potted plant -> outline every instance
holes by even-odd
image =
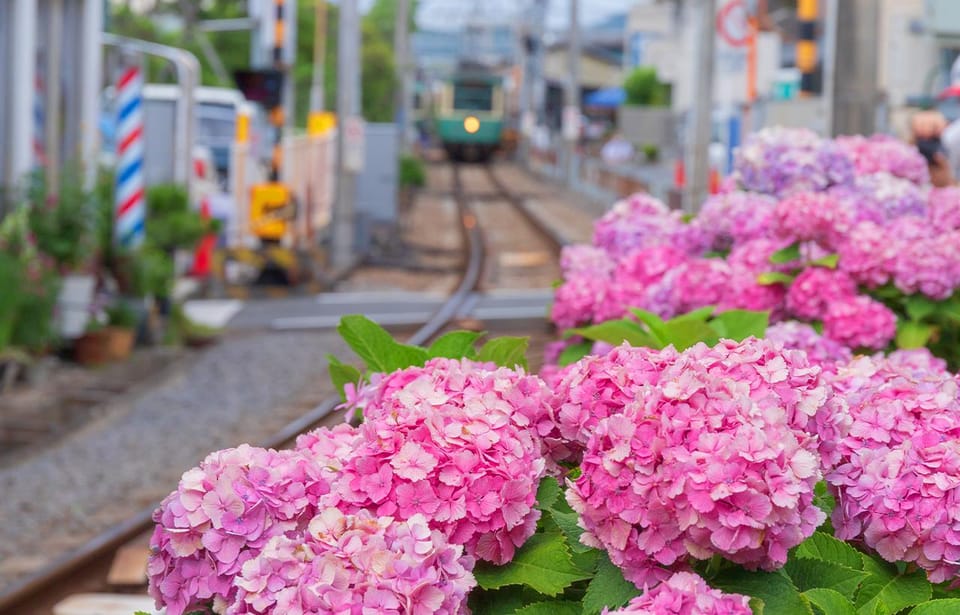
[[[106,363],[111,360],[108,341],[109,335],[104,324],[95,318],[89,318],[84,333],[75,339],[73,347],[74,359],[78,364],[85,366],[94,366]]]
[[[407,155],[402,155],[399,160],[399,171],[398,175],[400,190],[400,208],[401,212],[405,212],[409,210],[412,205],[414,196],[416,189],[421,188],[426,185],[426,172],[422,161],[418,157]]]
[[[618,132],[633,143],[645,143],[657,146],[660,150],[676,145],[676,118],[670,107],[670,86],[660,81],[654,67],[639,67],[630,73],[624,81],[625,105],[618,110]]]
[[[125,301],[119,301],[106,309],[107,325],[104,330],[108,356],[112,360],[122,360],[128,357],[132,351],[135,340],[135,334],[139,321],[139,316],[136,310]]]
[[[29,177],[26,192],[29,229],[36,243],[37,250],[52,259],[56,269],[63,276],[56,305],[59,318],[59,333],[66,338],[73,338],[84,332],[95,289],[96,279],[86,266],[94,248],[93,228],[96,195],[85,188],[83,174],[75,167],[66,170],[60,178],[59,185],[55,190],[45,172],[37,171]]]

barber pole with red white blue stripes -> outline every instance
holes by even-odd
[[[143,79],[140,67],[132,66],[123,71],[117,85],[117,153],[118,163],[116,175],[115,228],[115,239],[122,247],[137,247],[142,243],[145,235],[146,208],[143,165],[144,161],[143,107],[142,96]]]

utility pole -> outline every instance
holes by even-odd
[[[315,0],[315,23],[314,34],[313,67],[310,94],[310,108],[311,112],[323,111],[325,103],[325,93],[324,88],[327,36],[327,0]]]
[[[410,148],[410,139],[412,119],[412,102],[411,98],[412,88],[412,66],[409,39],[409,0],[397,0],[397,7],[394,44],[397,86],[395,106],[399,132],[399,144],[401,152],[408,152]]]
[[[879,20],[879,6],[874,0],[843,0],[835,6],[836,31],[843,34],[835,37],[835,53],[832,59],[832,87],[831,116],[828,120],[832,134],[872,134],[875,130],[878,95],[878,59],[876,36]]]
[[[689,213],[697,213],[708,193],[709,170],[708,147],[711,141],[712,123],[715,40],[715,0],[700,0],[689,7],[696,12],[696,61],[695,68],[697,72],[690,115],[687,122],[686,164],[687,168],[687,183],[684,201],[684,210]]]
[[[569,75],[566,83],[565,102],[562,131],[566,146],[565,166],[563,170],[567,184],[572,186],[576,182],[577,170],[576,158],[580,127],[580,65],[581,47],[578,8],[579,4],[578,0],[570,0],[570,29],[568,45],[568,53]]]
[[[357,0],[342,0],[340,6],[338,43],[337,106],[338,120],[337,143],[338,152],[337,161],[338,178],[336,199],[333,214],[333,228],[331,260],[334,267],[341,268],[349,266],[354,259],[355,231],[355,209],[357,176],[363,161],[358,161],[356,135],[350,133],[356,129],[357,123],[362,121],[360,117],[360,72],[359,49],[360,28]],[[360,127],[362,141],[362,123]]]

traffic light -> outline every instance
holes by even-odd
[[[284,75],[281,70],[275,69],[259,69],[257,70],[241,70],[235,71],[234,76],[238,88],[249,101],[260,103],[268,109],[281,105]]]

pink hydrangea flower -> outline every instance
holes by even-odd
[[[757,281],[758,275],[755,271],[745,267],[735,266],[730,268],[730,275],[727,282],[727,288],[717,305],[719,311],[739,309],[770,312],[770,321],[775,322],[782,319],[784,311],[784,300],[787,292],[782,284],[761,284]]]
[[[767,342],[750,339],[742,343],[724,341],[712,349],[702,344],[685,351],[660,371],[657,384],[635,388],[633,401],[621,412],[600,420],[589,440],[581,465],[582,474],[567,490],[568,501],[580,516],[583,543],[606,549],[612,561],[623,569],[625,577],[639,586],[652,585],[685,568],[689,557],[705,560],[716,553],[751,568],[775,569],[785,562],[788,550],[809,536],[825,517],[813,503],[813,486],[821,476],[818,437],[809,432],[815,414],[835,411],[827,406],[829,392],[819,377],[819,369],[808,364],[802,352],[778,351]]]
[[[703,579],[694,573],[686,572],[677,572],[655,587],[646,591],[640,596],[633,599],[622,608],[611,610],[604,609],[603,615],[751,615],[752,611],[749,606],[749,597],[738,594],[727,594],[709,587]]]
[[[776,200],[769,196],[757,193],[736,191],[714,195],[708,198],[691,225],[700,228],[711,239],[709,248],[715,250],[726,250],[748,241],[767,237],[770,233],[771,218]]]
[[[689,259],[673,269],[662,281],[670,286],[670,302],[673,314],[681,314],[706,306],[719,304],[728,293],[730,279],[733,274],[732,269],[726,261],[720,259],[702,258]]]
[[[809,267],[798,275],[790,285],[786,295],[786,306],[788,311],[796,317],[808,320],[818,320],[822,318],[828,305],[834,302],[852,298],[857,292],[856,284],[846,273],[821,267]]]
[[[364,510],[352,516],[330,507],[314,518],[300,536],[273,536],[258,557],[245,562],[236,580],[237,596],[226,612],[230,615],[267,615],[275,613],[302,615],[313,613],[352,613],[368,615],[458,615],[465,612],[467,593],[477,584],[472,574],[473,559],[463,554],[463,546],[451,544],[442,533],[432,529],[424,515],[416,514],[405,520],[374,516]]]
[[[930,180],[928,167],[925,160],[916,148],[889,135],[877,134],[867,137],[858,135],[837,137],[833,142],[853,160],[858,174],[863,175],[885,172],[919,185],[928,184]]]
[[[739,244],[733,247],[726,259],[731,266],[742,266],[758,274],[770,271],[789,271],[792,265],[788,263],[779,265],[770,262],[770,258],[773,254],[789,245],[789,241],[775,238],[757,238]]]
[[[934,188],[929,191],[927,203],[927,218],[935,229],[939,232],[947,232],[960,229],[960,187],[951,186],[940,188]]]
[[[896,334],[896,315],[882,303],[865,296],[856,296],[834,301],[829,304],[823,317],[824,335],[853,348],[881,349],[889,344]]]
[[[826,193],[800,192],[783,199],[775,205],[772,221],[772,227],[777,235],[791,242],[800,241],[815,241],[827,248],[831,249],[837,246],[849,231],[853,222],[851,211],[840,201]]]
[[[622,256],[639,248],[657,245],[672,244],[672,239],[686,226],[680,212],[672,211],[661,201],[645,194],[635,194],[614,204],[610,210],[595,222],[593,244],[606,251],[614,258]]]
[[[838,269],[845,272],[857,282],[871,288],[883,285],[888,282],[893,271],[895,259],[897,255],[897,243],[889,231],[885,228],[871,222],[861,222],[854,226],[838,247],[839,260]]]
[[[152,553],[148,565],[150,592],[159,607],[165,607],[169,615],[180,615],[192,607],[214,599],[230,602],[237,591],[232,581],[246,561],[253,560],[271,538],[302,529],[318,509],[318,502],[330,491],[329,474],[307,454],[300,451],[275,451],[243,446],[210,454],[200,466],[185,473],[177,490],[166,497],[154,515],[156,526],[151,542]]]
[[[935,237],[898,241],[898,250],[893,262],[893,281],[896,287],[906,294],[920,293],[937,300],[943,300],[949,298],[960,284],[960,236],[960,231],[953,231]]]
[[[345,463],[327,503],[348,512],[363,509],[402,519],[421,513],[453,543],[464,544],[469,555],[499,564],[506,563],[533,532],[540,513],[534,507],[537,487],[546,470],[544,456],[558,440],[547,389],[540,379],[517,371],[464,360],[433,359],[423,367],[414,367],[388,374],[360,393],[364,422],[358,429],[362,439]]]
[[[620,307],[610,316],[614,318],[624,316],[630,307],[646,308],[650,305],[649,296],[652,288],[656,286],[668,272],[686,263],[690,257],[683,252],[670,246],[655,246],[634,251],[620,261],[611,279],[611,293],[614,298],[611,302]]]
[[[823,139],[810,130],[792,128],[775,127],[764,129],[749,136],[735,154],[734,169],[739,182],[745,189],[782,198],[799,192],[823,190],[833,185],[851,183],[855,173],[854,162],[846,152],[829,140]]]

